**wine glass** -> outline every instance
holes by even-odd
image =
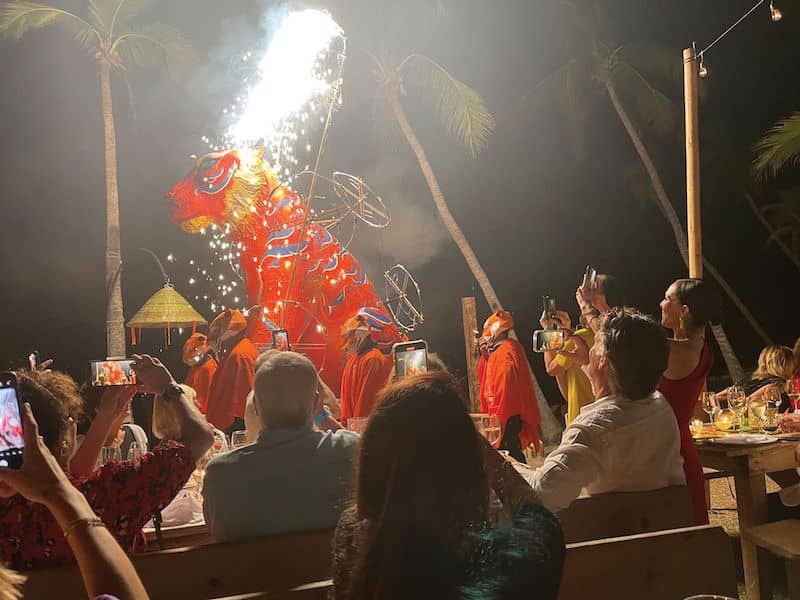
[[[143,455],[145,451],[143,448],[141,448],[138,442],[135,441],[130,444],[127,455],[127,461],[131,462],[137,459]]]
[[[247,441],[246,436],[246,431],[242,430],[238,431],[234,431],[231,435],[231,447],[236,448],[246,445]]]
[[[480,428],[480,432],[487,440],[490,444],[494,445],[500,438],[500,427],[497,415],[484,415],[482,418]]]
[[[121,451],[120,447],[116,446],[104,446],[101,450],[101,464],[105,464],[112,461],[122,461]]]
[[[716,393],[707,391],[706,392],[702,392],[700,397],[703,410],[708,414],[710,423],[714,424],[715,414],[719,409],[719,405],[716,398]]]
[[[739,386],[733,385],[728,391],[728,403],[730,408],[736,416],[740,431],[742,427],[743,414],[746,409],[747,399],[743,389]]]

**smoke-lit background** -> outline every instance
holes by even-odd
[[[456,372],[465,369],[459,298],[477,295],[481,320],[488,309],[461,256],[440,223],[413,154],[405,145],[384,142],[372,121],[375,88],[369,53],[389,52],[400,58],[414,52],[427,54],[483,95],[498,124],[486,150],[474,160],[443,132],[432,109],[410,91],[406,100],[409,116],[428,153],[449,204],[506,307],[513,311],[526,346],[538,319],[542,294],[549,294],[574,313],[574,290],[587,263],[620,277],[630,302],[655,315],[667,284],[685,272],[668,226],[652,204],[643,203],[625,182],[636,154],[604,96],[592,97],[585,159],[578,161],[570,151],[567,132],[552,110],[530,116],[522,109],[525,93],[565,61],[563,38],[551,2],[522,0],[346,1],[283,4],[240,0],[221,2],[174,0],[155,3],[146,16],[176,26],[191,40],[202,62],[186,82],[174,83],[159,69],[133,73],[133,110],[122,82],[114,81],[124,271],[123,288],[126,319],[161,285],[158,270],[139,247],[177,256],[167,267],[178,290],[193,301],[186,261],[208,257],[207,238],[189,236],[170,222],[165,194],[191,167],[189,156],[207,150],[199,138],[225,130],[221,108],[241,92],[241,54],[265,48],[277,19],[292,8],[328,8],[349,37],[344,77],[344,107],[335,117],[323,169],[360,174],[388,205],[393,224],[383,233],[360,228],[352,249],[381,290],[383,269],[401,261],[419,278],[427,323],[418,331]],[[64,32],[45,30],[0,46],[0,281],[0,367],[19,365],[34,347],[80,379],[88,375],[88,360],[104,354],[104,283],[105,205],[102,121],[97,67]],[[792,343],[800,331],[796,308],[799,289],[797,270],[774,247],[765,245],[767,235],[744,201],[742,186],[756,140],[774,121],[800,108],[800,13],[787,1],[779,26],[761,14],[709,53],[702,110],[704,247],[777,343]],[[606,5],[620,41],[650,41],[672,46],[677,62],[686,44],[710,40],[748,7],[749,2],[708,3],[617,0]],[[679,214],[684,216],[683,148],[678,144],[658,154],[659,165]],[[743,363],[752,364],[762,344],[732,306],[728,306],[726,328]],[[163,334],[147,331],[141,349],[159,351]],[[164,357],[178,369],[179,339]],[[708,158],[726,152],[733,157],[721,167]],[[540,357],[531,356],[534,368],[543,376]],[[207,303],[193,302],[210,319]]]

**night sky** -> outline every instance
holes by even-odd
[[[537,324],[542,294],[549,294],[575,315],[574,290],[587,263],[620,277],[629,303],[655,315],[668,283],[685,274],[670,229],[655,207],[633,194],[625,176],[638,166],[634,151],[605,96],[597,93],[581,99],[588,108],[585,157],[579,161],[570,150],[566,129],[554,107],[527,113],[521,100],[529,89],[566,61],[565,32],[550,1],[412,0],[400,3],[386,0],[277,4],[239,0],[224,2],[174,0],[158,2],[143,16],[179,27],[196,48],[202,62],[188,80],[176,84],[158,69],[134,73],[134,111],[120,80],[115,88],[126,320],[161,285],[158,270],[141,247],[180,258],[167,267],[177,288],[211,319],[207,303],[195,302],[185,261],[208,257],[205,238],[189,236],[169,221],[166,193],[191,167],[190,155],[205,152],[200,136],[221,132],[221,106],[237,94],[234,61],[250,44],[264,44],[264,17],[289,8],[328,8],[349,36],[343,108],[336,116],[324,166],[362,175],[385,200],[395,220],[382,239],[364,232],[353,248],[374,280],[381,281],[381,269],[403,261],[417,276],[423,291],[426,324],[418,331],[456,372],[464,369],[459,297],[477,294],[481,321],[488,310],[461,256],[440,225],[414,156],[406,146],[381,147],[370,119],[374,86],[367,52],[387,51],[399,57],[418,51],[433,58],[483,95],[498,124],[486,150],[473,160],[437,125],[433,111],[410,93],[406,101],[410,117],[427,150],[449,204],[507,308],[513,311],[525,346]],[[48,29],[0,45],[0,198],[2,230],[0,237],[0,367],[18,366],[34,347],[79,379],[88,376],[87,360],[104,355],[104,259],[105,211],[102,121],[97,66],[65,33]],[[774,25],[765,6],[706,56],[711,76],[703,80],[702,131],[704,248],[776,342],[791,344],[800,333],[796,299],[800,290],[798,270],[766,240],[767,234],[746,205],[742,190],[753,185],[765,201],[796,180],[799,170],[755,187],[748,173],[754,143],[773,122],[800,108],[800,2],[779,2],[785,19]],[[679,63],[682,49],[694,40],[702,47],[751,6],[751,1],[621,0],[605,3],[617,43],[646,42],[669,46]],[[685,200],[682,132],[676,129],[673,142],[650,141],[673,203],[684,218]],[[752,365],[762,344],[733,307],[727,303],[725,327],[743,364]],[[159,351],[162,334],[146,331],[142,350]],[[179,340],[164,356],[177,372]],[[680,104],[680,83],[663,89]],[[84,3],[76,1],[59,4],[77,11]],[[533,356],[532,365],[542,375],[541,357]]]

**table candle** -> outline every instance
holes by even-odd
[[[693,419],[690,424],[690,429],[693,435],[699,435],[703,433],[704,429],[704,422],[698,419]]]
[[[735,425],[737,420],[736,416],[732,411],[728,409],[724,409],[718,413],[716,417],[715,422],[717,428],[722,431],[726,431],[730,429]]]

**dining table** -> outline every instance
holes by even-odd
[[[749,438],[759,443],[746,443],[746,439],[739,438],[743,443],[733,443],[731,434],[719,431],[712,427],[707,427],[703,433],[695,436],[695,443],[702,465],[720,471],[733,477],[735,488],[741,549],[747,600],[756,600],[771,598],[771,585],[765,553],[741,534],[751,527],[765,523],[768,519],[767,510],[766,474],[797,468],[795,449],[800,439],[797,433],[767,436],[755,436]]]

